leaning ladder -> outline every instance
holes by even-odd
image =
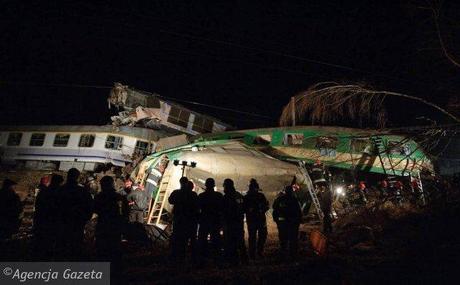
[[[410,178],[412,183],[413,180],[416,180],[418,190],[420,194],[420,199],[422,203],[423,206],[427,205],[426,204],[425,194],[423,188],[422,180],[421,179],[420,172],[417,172],[418,173],[414,176],[411,172]]]
[[[312,182],[304,163],[300,161],[297,163],[299,164],[299,168],[301,172],[305,179],[309,193],[317,212],[318,216],[322,222],[324,215],[321,209],[320,203],[318,198],[315,192],[315,190]]]
[[[148,217],[147,224],[155,225],[161,228],[165,228],[167,225],[163,223],[161,219],[166,202],[167,198],[167,192],[170,179],[171,176],[170,171],[166,170],[160,182],[160,185],[156,194],[154,202],[152,206]]]
[[[381,164],[384,174],[387,175],[388,173],[383,160],[382,155],[382,154],[386,154],[388,160],[390,165],[390,169],[393,175],[396,175],[395,169],[394,169],[390,155],[389,155],[387,150],[383,144],[383,141],[381,137],[377,136],[378,137],[373,137],[372,140],[373,141],[376,148],[377,154]]]

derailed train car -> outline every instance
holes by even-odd
[[[92,171],[102,164],[111,163],[115,166],[123,167],[137,157],[142,157],[150,153],[155,149],[156,141],[167,135],[166,132],[142,128],[124,126],[118,128],[109,125],[105,126],[6,126],[0,127],[0,152],[2,165],[9,165],[37,169],[52,169],[67,170],[73,167],[83,170]]]
[[[307,126],[301,127],[276,128],[247,130],[197,136],[191,139],[189,144],[171,148],[147,157],[133,173],[138,183],[143,183],[151,195],[152,201],[149,216],[149,222],[159,225],[165,225],[171,207],[167,201],[170,192],[179,187],[178,180],[183,174],[193,180],[198,189],[203,188],[204,180],[208,177],[216,178],[217,190],[220,192],[222,183],[225,178],[233,179],[238,190],[246,190],[248,181],[252,177],[257,179],[268,199],[272,201],[281,190],[295,179],[300,186],[298,195],[307,199],[312,192],[312,184],[305,167],[305,163],[312,163],[318,159],[331,168],[358,173],[362,172],[372,174],[419,178],[422,171],[432,171],[433,167],[430,160],[419,145],[408,136],[388,132],[345,128]]]

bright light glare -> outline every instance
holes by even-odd
[[[340,195],[344,194],[343,193],[343,187],[339,186],[340,187],[336,187],[336,193]]]

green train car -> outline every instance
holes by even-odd
[[[247,188],[249,179],[256,178],[268,199],[272,202],[285,185],[289,185],[295,177],[297,183],[302,187],[298,194],[306,197],[312,194],[313,185],[304,165],[319,160],[330,169],[347,172],[365,172],[369,174],[414,177],[419,177],[421,171],[425,170],[432,171],[432,164],[420,146],[408,136],[378,131],[331,127],[300,126],[298,127],[275,128],[244,130],[200,135],[188,139],[188,143],[160,150],[144,159],[132,174],[137,183],[143,184],[152,197],[148,223],[166,227],[171,207],[166,199],[173,190],[179,188],[179,179],[184,174],[195,183],[197,193],[203,190],[206,177],[213,177],[216,181],[216,191],[222,191],[222,182],[227,178],[233,179],[238,190],[244,192]]]
[[[257,129],[196,136],[190,141],[198,145],[211,142],[224,142],[230,140],[241,140],[248,148],[252,148],[278,159],[288,161],[298,160],[312,163],[318,160],[330,167],[399,176],[405,176],[417,173],[423,170],[433,171],[433,165],[421,146],[412,140],[410,136],[401,134],[395,134],[388,131],[367,130],[337,127],[315,126],[292,127]]]

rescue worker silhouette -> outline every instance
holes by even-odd
[[[34,194],[35,198],[35,200],[37,196],[40,191],[47,188],[50,184],[50,176],[48,175],[44,176],[40,179],[40,182],[36,189]]]
[[[320,160],[316,160],[316,161],[313,165],[310,171],[310,176],[312,181],[315,186],[325,185],[327,183],[326,178],[326,172],[323,164],[322,164]]]
[[[127,196],[133,190],[132,185],[133,187],[133,182],[131,178],[130,179],[129,177],[125,179],[123,188],[119,191],[119,195],[120,194],[123,196]]]
[[[256,257],[256,251],[259,257],[263,257],[264,248],[267,237],[267,226],[265,213],[269,210],[269,204],[264,194],[260,192],[259,185],[255,179],[250,179],[249,188],[247,194],[243,197],[244,209],[246,216],[248,235],[249,257],[254,260]]]
[[[279,239],[281,252],[284,253],[289,252],[289,256],[294,259],[297,257],[299,228],[301,221],[302,214],[299,202],[295,195],[294,195],[292,186],[285,186],[284,194],[276,198],[273,204],[273,218],[278,228]]]
[[[9,179],[4,179],[2,187],[0,191],[0,239],[9,239],[14,234],[18,232],[21,220],[20,221],[20,216],[23,210],[23,206],[21,201],[18,195],[15,191],[15,187],[17,183]]]
[[[57,238],[57,252],[59,256],[59,259],[68,260],[77,260],[81,259],[84,236],[84,229],[85,225],[92,215],[93,211],[93,200],[90,193],[80,185],[77,183],[81,172],[75,168],[72,168],[68,171],[66,183],[59,189],[57,197],[58,201],[58,221],[59,235]]]
[[[383,197],[387,195],[388,189],[388,184],[387,180],[384,179],[379,182],[378,189],[380,193],[381,197]]]
[[[35,203],[35,208],[33,224],[34,240],[34,258],[38,260],[49,261],[53,258],[56,239],[56,234],[55,232],[58,221],[56,213],[58,212],[58,201],[57,199],[58,191],[64,181],[62,175],[52,174],[48,188],[42,188],[38,193]]]
[[[133,182],[131,178],[129,177],[128,177],[124,180],[124,184],[123,187],[117,192],[123,197],[124,201],[122,205],[123,205],[124,209],[122,209],[123,217],[124,215],[124,220],[125,224],[129,222],[129,207],[127,199],[128,194],[130,194],[133,189]]]
[[[93,198],[100,192],[99,186],[97,180],[91,175],[86,178],[85,185],[86,190],[90,193]]]
[[[180,189],[174,190],[170,195],[168,199],[169,203],[173,206],[173,231],[171,239],[171,253],[173,261],[176,265],[183,261],[188,243],[190,242],[191,253],[192,257],[192,262],[196,262],[196,243],[197,225],[199,212],[198,197],[196,193],[192,191],[193,188],[186,177],[182,177],[180,180]]]
[[[362,204],[366,204],[367,202],[366,194],[367,190],[367,187],[364,181],[360,181],[358,185],[358,186],[357,190]]]
[[[327,235],[331,233],[332,231],[332,212],[333,194],[330,188],[331,187],[321,186],[320,189],[319,194],[320,206],[324,216],[323,217],[323,232]]]
[[[212,177],[205,180],[205,191],[198,196],[200,209],[198,240],[200,251],[200,259],[201,257],[203,262],[205,258],[209,256],[208,243],[208,236],[210,236],[211,244],[211,253],[213,258],[217,261],[219,261],[221,248],[221,237],[220,232],[222,227],[223,205],[223,195],[220,193],[215,191],[215,181]]]
[[[403,195],[402,195],[404,190],[404,186],[402,182],[398,180],[394,183],[393,188],[393,189],[395,197],[396,203],[400,206],[402,205],[403,199]]]
[[[233,180],[229,179],[225,179],[223,185],[224,190],[223,207],[223,221],[224,243],[224,250],[226,261],[232,265],[238,265],[239,262],[247,263],[247,256],[244,235],[244,216],[243,195],[236,191]]]
[[[121,263],[121,238],[123,226],[123,218],[122,211],[123,197],[115,191],[114,179],[110,176],[103,176],[100,182],[101,188],[101,192],[96,195],[94,203],[94,212],[98,215],[98,219],[95,233],[97,256],[100,261],[111,262],[111,272],[115,273],[120,271]]]
[[[143,188],[140,186],[130,191],[130,192],[126,197],[128,203],[129,211],[128,218],[129,216],[129,222],[133,223],[135,222],[140,223],[144,223],[144,212],[148,207],[149,199],[146,193]]]

